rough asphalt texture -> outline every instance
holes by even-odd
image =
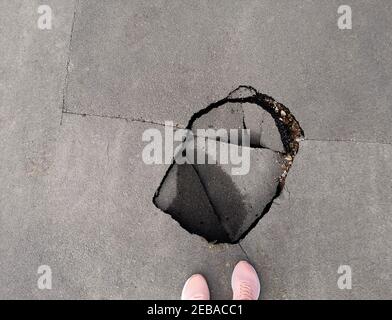
[[[184,281],[195,271],[207,275],[214,298],[230,298],[230,273],[238,259],[250,259],[261,276],[263,299],[322,298],[392,298],[392,134],[391,79],[392,4],[390,0],[370,1],[346,1],[353,9],[353,30],[338,30],[337,25],[339,1],[153,1],[46,1],[53,11],[53,30],[37,29],[39,1],[1,1],[0,5],[1,49],[0,73],[0,299],[105,298],[178,298]],[[220,99],[241,84],[250,85],[289,107],[304,129],[306,137],[287,179],[285,191],[268,213],[239,245],[213,245],[181,228],[177,222],[154,206],[152,198],[169,165],[145,165],[141,157],[143,148],[142,133],[150,127],[162,130],[165,119],[184,127],[193,113]],[[39,290],[37,268],[43,264],[51,266],[53,274],[53,290]],[[337,285],[339,265],[350,265],[353,273],[352,290],[340,290]]]

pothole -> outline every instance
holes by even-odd
[[[242,152],[249,151],[250,161],[249,173],[242,175],[234,175],[230,164],[217,163],[213,164],[181,164],[174,160],[154,195],[153,202],[159,209],[168,214],[189,232],[204,237],[208,242],[227,243],[236,243],[247,235],[250,231],[269,210],[274,199],[279,196],[283,188],[285,180],[299,148],[299,141],[303,139],[304,134],[298,122],[288,108],[266,95],[258,92],[254,88],[247,86],[240,86],[223,99],[206,107],[192,116],[186,128],[194,132],[198,129],[224,129],[231,134],[224,136],[214,136],[196,137],[196,139],[207,139],[223,147],[228,144]],[[250,147],[242,144],[242,140],[233,139],[232,134],[243,129],[250,129]],[[196,147],[195,151],[198,155],[201,151]]]

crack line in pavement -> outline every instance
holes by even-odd
[[[391,146],[392,144],[392,143],[382,142],[373,141],[357,140],[352,140],[346,139],[348,140],[340,139],[335,139],[337,140],[331,139],[319,139],[305,138],[304,141],[326,142],[339,142],[350,143],[367,144],[371,144],[386,145]]]
[[[70,38],[69,44],[68,47],[68,55],[66,63],[66,69],[63,87],[62,98],[62,105],[61,114],[60,125],[62,125],[64,112],[66,111],[66,107],[65,106],[67,90],[68,85],[69,71],[71,57],[72,45],[72,40],[73,36],[77,10],[79,6],[79,0],[76,0],[74,8],[74,10],[71,27]]]
[[[119,116],[106,115],[94,114],[81,113],[69,111],[66,110],[62,113],[73,115],[85,117],[97,117],[101,118],[114,119],[123,120],[129,122],[135,122],[151,124],[162,126],[171,127],[181,129],[185,129],[185,127],[180,125],[181,124],[176,124],[172,126],[164,123],[153,121],[155,120],[151,120],[140,118],[134,118]]]
[[[246,251],[241,244],[242,243],[238,243],[239,246],[242,251],[245,255],[248,261],[248,262],[252,262],[248,255]]]

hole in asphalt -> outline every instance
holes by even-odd
[[[189,232],[204,237],[208,242],[225,243],[236,243],[247,235],[259,221],[269,210],[274,199],[280,195],[287,175],[299,147],[299,141],[303,139],[304,134],[299,124],[288,108],[266,95],[258,92],[254,88],[247,86],[240,86],[223,99],[216,102],[194,114],[186,127],[195,134],[195,141],[202,139],[209,142],[213,141],[217,146],[234,148],[239,155],[248,152],[250,162],[248,174],[233,174],[233,165],[229,163],[181,164],[174,161],[169,168],[153,198],[155,205],[174,219]],[[226,135],[213,135],[197,136],[197,129],[225,129]],[[206,149],[200,149],[196,143],[193,151],[195,155],[207,156]],[[244,128],[249,130],[249,144],[245,144],[241,133]]]

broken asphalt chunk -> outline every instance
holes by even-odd
[[[183,164],[177,163],[178,157],[169,169],[154,197],[154,204],[164,212],[169,214],[191,233],[197,234],[212,242],[236,243],[252,229],[269,209],[274,199],[280,195],[286,177],[299,147],[299,142],[303,137],[303,132],[299,124],[288,108],[266,95],[260,93],[250,86],[240,86],[225,98],[210,105],[192,116],[187,127],[195,136],[184,141],[187,162]],[[222,137],[211,131],[199,136],[198,129],[223,130],[231,134]],[[237,141],[232,139],[232,133],[236,131],[241,138],[242,129],[250,129],[250,134]],[[228,154],[237,156],[236,161],[224,157],[222,150],[231,150]],[[215,146],[215,152],[211,153],[209,148],[211,144]],[[250,145],[245,144],[250,139]]]

